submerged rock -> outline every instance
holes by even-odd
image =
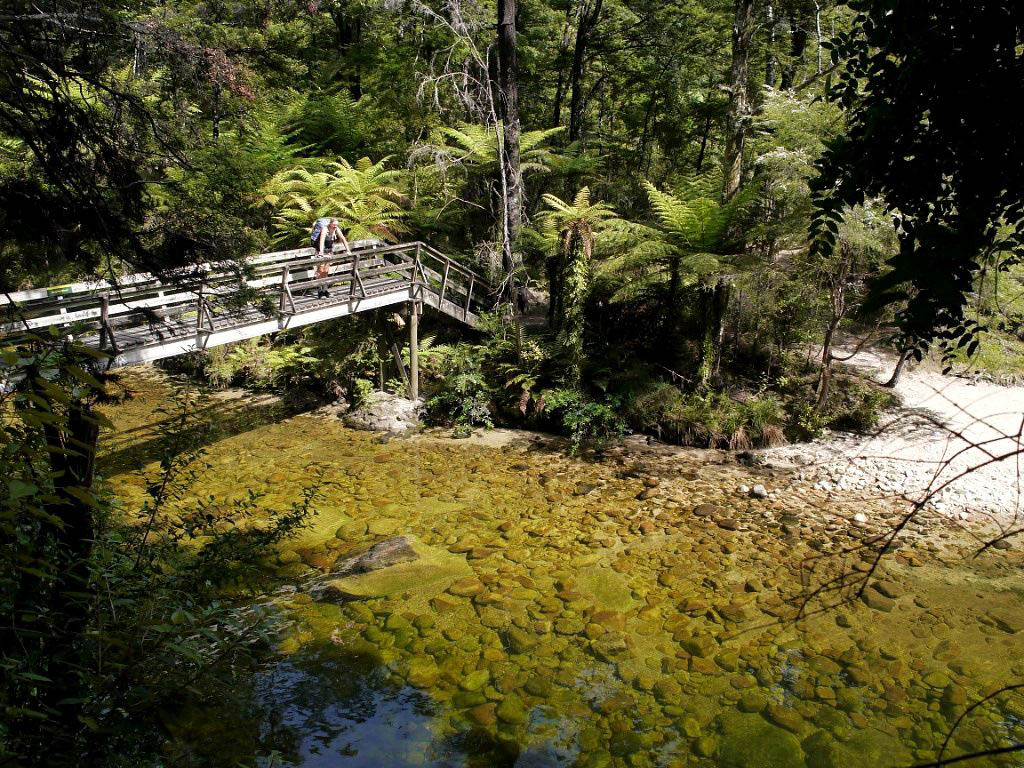
[[[413,538],[409,536],[399,536],[394,538],[378,543],[365,552],[336,563],[332,573],[336,575],[344,575],[366,573],[382,569],[403,562],[410,562],[420,558],[413,547]]]
[[[722,718],[722,729],[724,733],[718,753],[718,765],[724,768],[804,768],[804,755],[799,741],[794,734],[768,723],[760,715],[733,713]]]
[[[379,543],[367,551],[339,562],[329,576],[314,586],[313,591],[325,599],[345,600],[373,598],[405,593],[430,597],[442,591],[455,581],[472,576],[472,570],[463,557],[424,544],[412,536],[405,535]]]

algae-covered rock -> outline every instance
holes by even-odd
[[[278,554],[277,561],[282,565],[287,565],[300,562],[301,558],[300,554],[294,550],[283,550]]]
[[[578,575],[577,589],[581,593],[588,596],[599,611],[627,611],[636,605],[626,581],[626,577],[622,574],[618,573],[607,567],[592,566],[581,569]]]
[[[781,704],[769,703],[764,713],[771,722],[780,727],[797,734],[803,729],[803,720],[800,714],[793,708]]]
[[[455,581],[448,587],[448,591],[453,595],[461,597],[469,597],[477,595],[483,592],[486,588],[483,583],[470,575]]]
[[[709,658],[718,648],[718,644],[712,636],[702,633],[683,640],[682,647],[693,656],[701,658]]]
[[[514,694],[508,694],[496,708],[496,712],[498,719],[505,723],[514,724],[520,724],[526,722],[528,714],[526,707],[522,700]]]
[[[398,532],[402,525],[402,521],[395,519],[382,517],[370,521],[367,527],[368,533],[374,536],[389,536]]]
[[[553,685],[549,678],[540,676],[534,676],[527,680],[525,687],[526,691],[532,695],[541,698],[546,698],[550,697],[552,691]]]
[[[709,734],[698,738],[694,745],[694,751],[699,756],[709,758],[713,757],[717,752],[719,743],[717,738]]]
[[[336,574],[344,568],[349,572],[323,581],[317,588],[328,599],[365,599],[407,593],[428,598],[440,592],[453,582],[471,575],[472,570],[463,557],[424,544],[411,536],[399,537],[402,544],[383,542],[362,555],[348,559],[334,570]],[[391,563],[375,570],[357,571],[357,569],[388,561],[392,555]],[[390,545],[375,555],[369,554],[383,545]],[[407,559],[410,552],[416,559]]]
[[[800,743],[796,736],[765,721],[761,716],[752,714],[730,713],[722,716],[723,735],[718,753],[718,765],[722,768],[804,768],[804,757]]]
[[[486,669],[472,671],[461,680],[459,684],[462,689],[466,691],[478,691],[484,687],[490,680],[490,672]]]
[[[432,659],[428,658],[419,658],[413,659],[410,663],[407,678],[407,682],[414,687],[424,689],[433,687],[437,683],[440,673],[439,669]]]
[[[603,661],[609,662],[613,662],[628,652],[628,648],[624,634],[617,632],[608,632],[591,642],[591,648],[595,656]]]
[[[515,627],[509,627],[502,635],[503,642],[511,654],[522,654],[527,653],[536,647],[538,641],[534,636],[522,630]]]

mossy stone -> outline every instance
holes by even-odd
[[[541,698],[548,698],[551,694],[553,686],[551,681],[548,677],[534,676],[529,678],[524,686],[527,692],[534,696]]]
[[[701,736],[697,739],[694,745],[694,751],[698,756],[708,758],[714,757],[718,750],[719,742],[715,736],[709,734]]]
[[[794,709],[785,705],[772,703],[767,706],[765,710],[765,714],[769,721],[780,727],[792,732],[798,734],[802,731],[804,726],[803,719],[799,713]]]
[[[361,602],[352,602],[345,605],[344,613],[353,620],[365,624],[371,624],[375,621],[375,617],[371,609]]]
[[[461,680],[459,684],[462,689],[466,691],[477,691],[483,688],[490,680],[490,673],[487,669],[473,670]]]
[[[411,545],[417,556],[417,560],[398,563],[378,570],[346,576],[324,581],[325,594],[336,598],[357,600],[398,595],[407,593],[425,600],[441,591],[454,581],[471,575],[472,570],[464,558],[414,540]]]
[[[525,705],[522,700],[514,694],[509,694],[499,703],[496,709],[496,713],[499,720],[509,724],[521,724],[526,722],[528,715]]]
[[[414,687],[422,689],[432,688],[436,685],[439,678],[440,672],[436,664],[430,658],[417,658],[410,662],[409,671],[407,677],[407,682]]]
[[[393,612],[386,620],[384,625],[386,629],[393,631],[400,630],[409,631],[413,628],[411,624],[406,618],[401,615]]]
[[[384,518],[379,518],[373,520],[368,523],[367,529],[370,535],[377,536],[390,536],[395,534],[400,530],[402,523],[398,519]]]
[[[758,715],[733,712],[722,715],[723,734],[718,754],[718,765],[722,768],[804,768],[804,756],[798,738],[788,731],[772,725]]]
[[[458,691],[452,698],[452,704],[459,709],[464,709],[477,706],[486,703],[486,696],[481,691]]]
[[[641,750],[644,746],[644,741],[641,734],[631,730],[614,734],[609,741],[609,751],[615,757],[625,758]]]
[[[287,565],[300,562],[301,558],[300,554],[295,550],[287,549],[278,553],[277,560],[280,565]]]
[[[494,725],[497,719],[496,712],[496,704],[489,702],[475,706],[469,709],[466,714],[471,720],[479,725],[486,727]]]
[[[759,713],[763,711],[767,705],[767,699],[765,695],[755,690],[747,690],[741,697],[737,705],[740,711],[746,713]]]
[[[515,627],[510,627],[504,632],[503,637],[506,646],[512,654],[522,654],[527,653],[536,647],[538,641],[534,636],[522,630]]]

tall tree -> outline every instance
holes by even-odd
[[[732,30],[732,57],[728,87],[729,101],[727,114],[726,143],[724,166],[723,199],[729,200],[738,192],[742,184],[743,156],[750,117],[749,91],[749,62],[754,29],[753,16],[753,0],[736,0],[734,20]]]
[[[816,208],[810,231],[814,251],[829,259],[847,210],[868,198],[881,197],[894,223],[900,247],[885,276],[875,281],[868,306],[902,305],[897,317],[904,343],[926,344],[936,338],[970,340],[976,329],[964,314],[974,277],[983,264],[996,270],[1024,256],[1024,144],[1016,115],[1004,105],[1024,103],[1024,6],[1015,0],[983,0],[968,4],[954,0],[896,3],[880,0],[858,0],[853,28],[836,38],[833,61],[844,65],[829,96],[847,109],[848,133],[831,142],[818,164],[820,174],[813,184]]]
[[[815,4],[806,0],[797,0],[791,7],[788,14],[790,30],[790,48],[788,61],[783,70],[780,83],[781,89],[788,90],[794,86],[796,75],[803,61],[806,49],[811,21],[815,13]]]
[[[603,0],[581,0],[582,4],[579,14],[570,77],[571,98],[570,103],[570,120],[568,136],[570,141],[577,141],[582,135],[585,112],[584,80],[586,59],[588,46],[602,10]]]
[[[503,261],[506,272],[512,273],[519,264],[519,242],[523,219],[523,185],[520,152],[520,126],[518,84],[519,74],[516,30],[517,0],[498,0],[497,6],[498,22],[498,72],[503,135],[501,168],[504,176],[503,202],[505,227],[502,236]]]

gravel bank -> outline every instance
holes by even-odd
[[[993,523],[1005,532],[1023,519],[1021,494],[1024,457],[1018,455],[1024,418],[1024,388],[1003,386],[942,375],[936,371],[906,370],[896,390],[902,405],[885,415],[874,433],[867,435],[836,434],[809,444],[786,446],[766,452],[772,462],[801,464],[804,477],[825,490],[864,490],[916,500],[927,498],[935,510],[956,519]],[[874,351],[862,351],[848,363],[872,374],[879,381],[887,380],[896,361],[892,356]]]

